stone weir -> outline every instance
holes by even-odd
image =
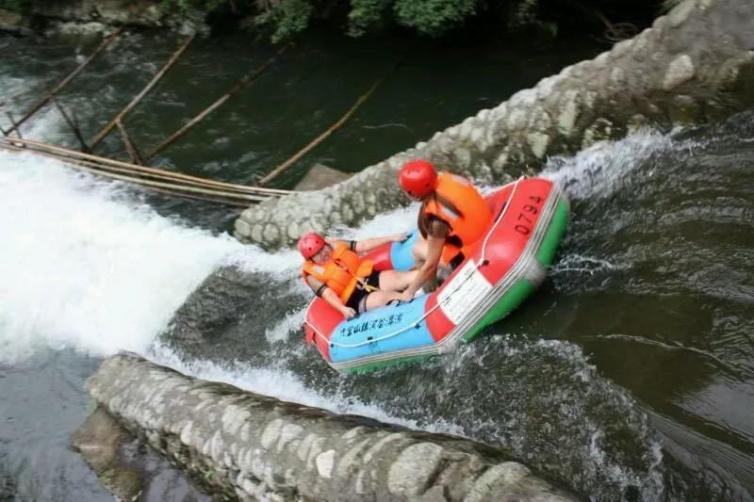
[[[235,221],[235,237],[270,248],[290,245],[305,231],[312,229],[321,232],[337,224],[355,225],[366,218],[408,202],[399,192],[396,182],[396,172],[405,160],[416,157],[429,158],[443,168],[487,182],[500,183],[524,173],[535,173],[546,156],[573,153],[599,140],[617,138],[644,124],[664,128],[721,119],[754,103],[754,0],[684,0],[665,16],[659,17],[652,26],[632,39],[621,42],[595,58],[563,69],[559,74],[544,79],[534,88],[518,92],[496,108],[483,110],[459,124],[437,133],[429,140],[366,169],[346,181],[323,190],[299,193],[250,207]]]
[[[257,395],[229,385],[198,380],[154,364],[132,354],[120,354],[106,359],[88,382],[88,389],[99,405],[129,430],[194,474],[217,498],[277,500],[333,500],[490,501],[515,500],[558,501],[575,500],[572,495],[538,477],[523,465],[505,458],[503,453],[472,441],[444,435],[424,433],[386,425],[362,417],[334,415],[325,411]]]

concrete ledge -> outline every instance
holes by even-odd
[[[334,415],[325,411],[246,392],[229,385],[203,381],[185,376],[131,354],[121,354],[105,360],[88,382],[88,389],[97,402],[127,428],[214,488],[217,494],[239,499],[292,500],[502,501],[508,500],[567,501],[575,498],[538,477],[522,464],[505,459],[500,452],[471,441],[442,435],[433,435],[385,425],[362,417]]]

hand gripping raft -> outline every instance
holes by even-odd
[[[436,291],[414,298],[411,302],[385,306],[347,320],[320,298],[315,298],[307,309],[304,327],[307,341],[316,345],[325,360],[336,370],[347,372],[364,372],[403,362],[454,351],[460,341],[469,341],[489,325],[503,318],[532,293],[545,277],[545,268],[552,263],[557,246],[564,234],[568,219],[569,205],[564,195],[551,181],[540,178],[523,178],[490,194],[486,198],[494,217],[487,233],[471,250],[467,258]],[[407,242],[387,244],[370,255],[378,269],[406,269],[411,267],[410,248],[416,238],[414,234]]]

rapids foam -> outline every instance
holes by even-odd
[[[548,159],[540,175],[557,183],[563,188],[571,199],[579,200],[598,198],[608,198],[625,187],[634,171],[657,153],[682,148],[693,148],[695,142],[674,140],[671,136],[649,129],[643,129],[619,141],[599,142],[571,157],[555,157]]]
[[[60,348],[69,347],[92,355],[108,355],[124,349],[143,353],[193,289],[218,266],[225,263],[239,263],[249,270],[278,271],[295,265],[292,253],[267,254],[256,248],[242,245],[226,235],[215,236],[206,231],[188,228],[157,214],[147,206],[137,203],[119,184],[107,184],[67,168],[55,161],[24,154],[0,152],[0,231],[4,237],[0,255],[0,362],[12,362],[27,357],[40,347]]]

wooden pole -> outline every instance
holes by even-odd
[[[9,136],[11,132],[15,131],[19,139],[23,139],[22,135],[21,134],[20,129],[18,129],[17,124],[14,119],[12,114],[10,111],[6,111],[6,115],[10,121],[12,126],[10,129],[6,130],[3,131],[4,136]]]
[[[287,46],[283,46],[275,55],[254,71],[246,75],[231,88],[228,92],[190,120],[183,126],[148,152],[145,157],[145,161],[148,162],[160,152],[169,146],[186,133],[207,116],[256,79],[266,71],[287,48]]]
[[[302,157],[317,146],[334,132],[340,128],[353,114],[372,94],[384,79],[384,77],[374,83],[367,92],[360,96],[357,100],[340,119],[307,145],[258,181],[257,185],[261,186],[267,184],[296,162]]]
[[[122,167],[109,166],[105,164],[88,160],[70,158],[39,150],[30,150],[36,154],[54,159],[67,164],[73,164],[80,165],[106,173],[110,172],[118,174],[122,174],[134,176],[142,178],[149,178],[158,181],[164,181],[177,183],[182,185],[193,186],[210,190],[217,190],[217,188],[205,185],[199,182],[189,181],[178,181],[170,177],[167,172],[150,173],[137,171]],[[9,148],[15,150],[21,150],[22,148],[13,144],[6,144],[0,143],[0,148]]]
[[[144,179],[136,176],[124,175],[101,170],[95,163],[80,160],[58,157],[48,153],[34,151],[34,153],[54,158],[65,163],[73,168],[82,170],[96,175],[146,186],[151,189],[168,192],[183,196],[188,196],[214,202],[221,202],[241,206],[246,206],[250,203],[262,201],[269,197],[258,195],[227,192],[177,184]],[[23,142],[16,140],[6,143],[0,143],[0,147],[15,151],[25,150],[22,146],[17,146]]]
[[[168,178],[184,183],[190,183],[200,186],[212,187],[229,191],[235,191],[250,194],[257,194],[261,196],[280,196],[292,193],[291,191],[285,190],[245,186],[212,180],[180,173],[171,172],[156,168],[140,166],[76,151],[31,140],[6,139],[4,143],[0,140],[0,145],[4,144],[13,146],[18,145],[31,149],[36,153],[45,154],[61,160],[84,160],[101,165],[103,169],[121,170],[128,172],[140,173]]]
[[[46,104],[61,90],[69,83],[87,66],[94,60],[96,56],[106,48],[123,30],[123,28],[119,28],[103,41],[91,55],[58,84],[52,90],[48,91],[47,95],[39,101],[16,123],[7,132],[9,133],[17,129],[37,112]]]
[[[144,163],[138,150],[135,146],[127,132],[123,126],[121,120],[116,120],[116,124],[122,136],[124,144],[129,155],[133,163],[137,165],[143,165]]]
[[[249,201],[239,201],[222,197],[199,196],[178,192],[172,190],[153,187],[149,187],[150,190],[169,195],[180,197],[185,199],[196,200],[236,207],[237,208],[247,208],[249,205]]]
[[[158,187],[181,192],[214,196],[220,196],[247,202],[260,202],[267,198],[253,195],[233,193],[211,190],[195,187],[179,185],[172,183],[152,181],[132,176],[116,174],[96,169],[73,162],[68,163],[76,166],[76,168],[98,175],[110,178],[133,183],[149,187]]]
[[[89,148],[87,145],[79,128],[73,121],[66,112],[62,106],[57,99],[53,95],[52,101],[63,117],[66,122],[72,130],[80,143],[83,152],[88,152]]]
[[[103,128],[91,139],[89,143],[92,150],[109,134],[116,125],[118,121],[123,119],[154,87],[177,61],[193,40],[195,36],[191,35],[176,51],[167,62],[145,87]]]

